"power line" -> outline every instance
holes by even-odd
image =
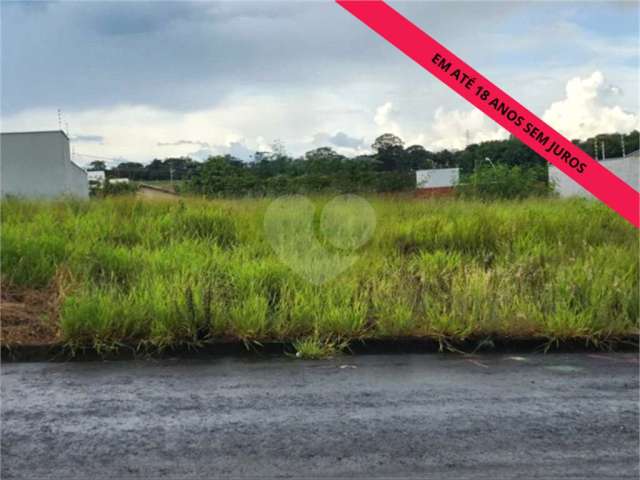
[[[127,163],[130,161],[122,157],[116,158],[94,155],[77,152],[72,152],[72,157],[75,162],[85,164],[90,163],[94,161],[100,161],[105,162],[107,168],[117,168],[118,165],[122,163]]]
[[[76,152],[75,155],[80,156],[98,159],[101,160],[113,161],[124,162],[122,161],[127,161],[127,159],[123,157],[118,157],[118,158],[99,156],[90,154],[86,154],[78,152]]]

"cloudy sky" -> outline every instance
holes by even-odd
[[[429,149],[464,148],[466,130],[473,142],[507,137],[505,132],[337,5],[330,2],[106,2],[1,2],[1,131],[57,129],[59,107],[76,153],[143,162],[182,154],[202,158],[214,153],[230,153],[247,159],[254,150],[268,150],[275,140],[282,142],[289,154],[299,155],[312,148],[327,145],[349,156],[368,151],[375,136],[389,131],[402,137],[408,144],[419,143]],[[390,4],[567,136],[574,138],[640,127],[639,106],[638,5],[634,2],[500,2],[390,2]],[[79,163],[87,163],[92,158],[78,156]]]

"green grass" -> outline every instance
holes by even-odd
[[[305,356],[313,357],[343,341],[362,338],[425,337],[458,339],[499,336],[540,336],[554,340],[581,337],[597,342],[638,332],[639,303],[638,232],[599,202],[551,199],[487,203],[457,200],[419,201],[408,198],[369,197],[378,221],[372,239],[354,252],[358,257],[350,268],[323,285],[311,283],[282,263],[265,236],[264,215],[272,199],[208,201],[190,198],[180,202],[152,202],[129,198],[111,198],[88,201],[33,202],[10,200],[2,202],[2,278],[5,285],[43,289],[56,278],[65,278],[64,296],[59,319],[64,340],[74,346],[111,346],[123,343],[136,346],[163,347],[231,339],[248,341],[293,340]],[[320,246],[338,252],[320,237]],[[330,201],[330,197],[313,199],[319,205]]]
[[[293,346],[296,352],[295,357],[307,360],[314,360],[328,358],[335,356],[339,354],[348,347],[348,341],[334,340],[330,338],[321,338],[316,335],[303,338],[293,342]]]

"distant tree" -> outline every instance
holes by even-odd
[[[163,174],[168,170],[169,178],[176,180],[187,179],[195,170],[197,168],[197,164],[190,157],[178,157],[176,158],[167,158],[162,162],[163,170]]]
[[[451,168],[459,166],[459,157],[457,153],[449,150],[445,149],[434,153],[432,160],[435,168]]]
[[[517,198],[528,194],[527,190],[539,194],[546,194],[548,185],[547,162],[513,136],[506,140],[484,142],[467,146],[464,150],[443,150],[433,153],[418,145],[412,145],[405,149],[403,141],[398,136],[388,133],[377,137],[372,146],[376,153],[347,158],[329,147],[316,148],[295,159],[287,155],[281,143],[276,142],[270,152],[256,152],[251,162],[244,162],[230,155],[212,157],[201,163],[184,157],[155,160],[145,167],[135,163],[124,163],[108,173],[135,179],[156,178],[159,174],[167,177],[171,168],[176,178],[186,178],[185,190],[210,196],[275,195],[291,193],[332,192],[391,192],[416,188],[414,169],[460,167],[463,179],[471,179],[471,191],[467,180],[467,193],[488,198],[493,197]],[[621,146],[621,136],[617,134],[597,136],[608,143],[605,147],[609,158],[617,154],[614,143]],[[627,154],[638,149],[639,135],[637,131],[623,136]],[[582,148],[590,145],[588,141],[574,141]]]
[[[321,147],[316,149],[306,152],[304,158],[306,164],[304,170],[304,171],[316,174],[330,174],[339,172],[342,168],[342,163],[345,159],[345,157],[339,154],[329,147]]]
[[[199,193],[211,195],[235,195],[245,193],[247,189],[252,183],[248,177],[248,171],[244,166],[243,162],[229,155],[221,156],[210,156],[206,161],[201,164],[190,178],[188,188]]]
[[[277,139],[275,140],[274,140],[271,146],[272,152],[272,159],[276,159],[280,157],[285,157],[287,156],[286,149],[284,144],[281,140]]]
[[[621,134],[617,133],[609,134],[600,134],[585,140],[573,140],[572,142],[582,149],[587,154],[595,158],[597,149],[597,157],[600,161],[603,156],[603,143],[604,145],[604,155],[606,159],[611,158],[622,157],[622,146],[624,141],[624,153],[628,154],[639,149],[640,137],[638,130],[635,130],[627,134]]]
[[[536,166],[526,168],[501,164],[491,166],[484,164],[472,173],[464,176],[462,181],[456,188],[458,193],[463,196],[487,199],[510,199],[523,198],[531,196],[542,196],[549,195],[552,189],[548,182],[541,180],[542,175],[540,171],[544,167]]]
[[[145,167],[143,164],[135,162],[122,162],[116,167],[108,171],[107,172],[107,177],[112,178],[127,178],[131,180],[144,180]]]
[[[412,145],[405,150],[405,160],[408,164],[408,168],[415,170],[422,169],[428,169],[433,168],[434,164],[431,152],[427,151],[423,146],[419,145]]]
[[[256,151],[252,156],[252,161],[256,163],[258,163],[262,161],[263,160],[268,160],[270,152],[264,151]]]
[[[546,165],[546,161],[518,139],[512,137],[507,140],[501,140],[489,141],[478,144],[474,144],[470,145],[461,152],[456,152],[455,157],[456,166],[461,168],[462,173],[467,174],[477,170],[481,166],[488,163],[487,158],[495,165],[519,166],[523,168],[537,167]],[[445,152],[438,152],[439,155]]]
[[[378,152],[398,147],[403,148],[404,146],[404,141],[399,137],[393,134],[389,133],[385,133],[377,137],[371,147]]]
[[[87,170],[90,171],[103,171],[107,169],[106,163],[104,161],[98,160],[93,160],[89,165]]]
[[[132,170],[143,169],[145,168],[143,164],[135,162],[123,162],[119,164],[118,164],[116,168],[118,169],[125,170]]]
[[[404,143],[400,137],[390,133],[386,133],[376,138],[371,147],[376,151],[376,158],[378,162],[380,171],[388,171],[399,170],[402,165],[402,159],[404,152]]]

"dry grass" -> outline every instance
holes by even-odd
[[[56,290],[52,288],[41,290],[2,286],[0,296],[0,344],[4,346],[31,345],[42,345],[53,344],[60,340],[60,330],[57,312],[58,306]]]

